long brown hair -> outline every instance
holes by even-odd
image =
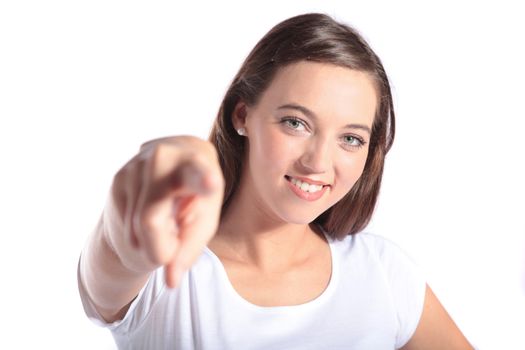
[[[226,185],[222,209],[224,213],[240,181],[244,151],[244,140],[235,130],[232,121],[232,114],[237,102],[242,101],[248,105],[255,105],[262,94],[269,85],[279,68],[303,60],[337,65],[368,73],[375,83],[378,96],[378,102],[371,135],[368,155],[362,175],[349,192],[338,202],[313,221],[318,224],[333,237],[341,239],[350,234],[354,234],[362,230],[370,221],[379,193],[385,157],[393,142],[395,130],[395,117],[389,81],[379,58],[355,29],[337,22],[327,15],[312,13],[290,18],[278,24],[267,33],[256,45],[245,60],[226,93],[211,132],[209,139],[217,149]]]

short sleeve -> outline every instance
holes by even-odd
[[[426,281],[421,270],[409,256],[400,248],[394,243],[386,239],[376,236],[378,247],[379,257],[384,267],[386,281],[390,288],[390,293],[396,312],[398,324],[398,329],[395,347],[398,349],[404,346],[410,339],[414,333],[418,325],[422,314],[424,303],[426,287]]]
[[[80,271],[80,259],[77,271],[77,278],[79,293],[85,313],[90,320],[97,325],[108,329],[114,333],[125,334],[137,329],[140,325],[147,317],[158,297],[165,287],[162,267],[153,272],[145,285],[133,301],[123,319],[108,324],[97,311],[81,280]]]

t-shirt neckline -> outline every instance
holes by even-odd
[[[311,309],[323,304],[330,299],[333,294],[339,279],[339,265],[335,256],[337,252],[334,239],[327,234],[324,230],[321,230],[325,237],[329,245],[331,257],[331,275],[328,284],[322,293],[315,298],[305,303],[294,305],[272,306],[262,306],[254,304],[241,296],[235,289],[230,281],[224,266],[220,260],[211,249],[206,246],[204,250],[212,259],[218,270],[220,275],[221,288],[225,288],[228,295],[239,304],[258,312],[300,311]]]

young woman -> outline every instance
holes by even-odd
[[[322,14],[306,14],[289,19],[275,26],[252,50],[226,93],[208,142],[187,135],[150,141],[116,174],[109,199],[99,223],[82,254],[79,265],[79,288],[87,316],[110,329],[120,348],[157,349],[466,349],[472,348],[444,310],[410,259],[394,244],[378,236],[361,232],[370,220],[379,191],[384,159],[394,139],[394,112],[388,79],[378,57],[356,31]]]

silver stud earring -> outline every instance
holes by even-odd
[[[237,133],[241,136],[244,136],[246,133],[246,131],[244,127],[240,127],[242,128],[237,129]]]

